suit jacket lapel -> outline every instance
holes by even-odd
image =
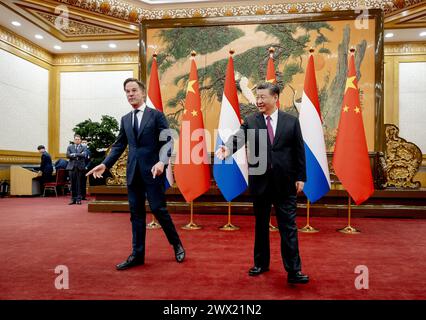
[[[129,112],[125,117],[124,120],[125,131],[129,139],[129,134],[130,132],[130,136],[133,137],[134,141],[136,141],[136,138],[134,134],[133,129],[132,122],[133,112]]]
[[[267,129],[266,124],[264,117],[262,113],[257,113],[257,116],[256,116],[258,124],[259,129]]]
[[[278,109],[278,113],[276,130],[274,138],[274,144],[272,145],[276,145],[278,141],[281,137],[284,129],[284,114],[279,110]]]
[[[137,136],[138,140],[145,126],[148,122],[152,115],[152,109],[146,106],[142,116],[141,122],[139,127],[138,138]]]

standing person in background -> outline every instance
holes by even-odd
[[[81,205],[82,196],[81,191],[81,185],[82,177],[84,174],[85,163],[86,153],[86,147],[81,145],[81,136],[76,134],[74,137],[74,144],[70,144],[67,149],[67,158],[70,160],[67,166],[67,170],[70,170],[71,182],[71,188],[72,192],[70,205],[77,204]]]
[[[46,182],[50,182],[52,180],[53,166],[51,156],[47,152],[44,145],[39,145],[37,148],[39,153],[41,153],[41,161],[40,165],[39,172],[41,172],[41,175],[39,179],[40,183],[41,191],[42,195],[44,190],[44,185]]]
[[[81,178],[81,192],[82,200],[87,200],[86,197],[86,189],[87,179],[86,174],[88,171],[91,163],[90,156],[90,152],[88,147],[88,143],[86,139],[82,139],[81,144],[82,146],[86,148],[86,155],[84,160],[85,164],[85,165],[82,177]]]

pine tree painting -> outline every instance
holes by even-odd
[[[368,48],[367,44],[373,35],[359,33],[352,25],[351,21],[333,22],[311,22],[268,24],[233,26],[185,27],[171,29],[152,29],[148,39],[148,44],[155,43],[158,59],[161,83],[167,117],[172,128],[178,129],[185,99],[185,91],[189,67],[188,63],[191,50],[195,50],[204,114],[208,129],[213,130],[217,123],[224,82],[229,49],[233,48],[236,52],[234,56],[235,75],[239,98],[242,118],[257,110],[253,100],[256,84],[265,80],[267,61],[269,56],[268,47],[275,47],[274,55],[277,83],[283,91],[281,101],[281,109],[296,115],[303,89],[304,70],[311,47],[315,49],[318,88],[326,135],[326,143],[329,150],[333,148],[343,95],[347,68],[346,64],[348,51],[351,46],[356,47],[356,58],[357,70],[361,69]],[[152,61],[148,59],[148,71]],[[368,64],[374,63],[374,57]],[[361,78],[361,72],[357,75]]]

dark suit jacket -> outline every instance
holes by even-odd
[[[151,171],[152,168],[160,159],[166,166],[170,157],[173,144],[169,129],[168,123],[163,113],[151,108],[146,107],[143,113],[142,119],[140,124],[138,136],[134,135],[132,123],[133,112],[130,112],[121,118],[120,130],[117,138],[115,142],[112,146],[109,154],[103,162],[107,168],[111,168],[125,150],[128,144],[129,148],[127,163],[127,173],[126,177],[128,186],[132,183],[136,167],[137,165],[145,184],[149,184],[164,183],[165,169],[162,175],[153,179]]]
[[[44,175],[51,175],[53,171],[53,166],[51,157],[47,152],[43,152],[41,156],[40,170],[43,174]]]
[[[236,152],[243,142],[247,143],[247,138],[251,139],[247,134],[250,129],[254,129],[254,146],[251,140],[249,144],[249,152],[259,158],[259,150],[266,150],[267,172],[259,175],[249,174],[249,185],[250,190],[253,195],[261,195],[265,190],[271,178],[276,191],[280,194],[287,195],[296,194],[295,181],[306,181],[305,153],[303,140],[299,122],[297,118],[289,114],[279,110],[276,130],[272,146],[267,136],[267,128],[263,114],[258,112],[249,116],[245,119],[238,132],[227,141],[225,145],[233,152]],[[255,168],[259,165],[249,162],[249,173],[251,168]],[[259,135],[260,129],[264,129],[264,135]]]
[[[75,169],[84,170],[85,166],[86,151],[86,147],[85,147],[80,144],[80,152],[77,151],[77,146],[74,144],[72,144],[68,146],[67,151],[67,157],[69,160],[66,170],[71,170]]]

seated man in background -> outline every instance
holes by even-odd
[[[61,158],[57,160],[54,165],[56,173],[59,169],[66,169],[67,165],[68,165],[68,161],[64,159]]]
[[[44,145],[39,145],[37,148],[39,153],[41,153],[41,161],[39,171],[40,177],[37,179],[40,181],[41,193],[43,193],[44,189],[44,184],[51,181],[52,180],[53,166],[51,157],[47,152]]]

